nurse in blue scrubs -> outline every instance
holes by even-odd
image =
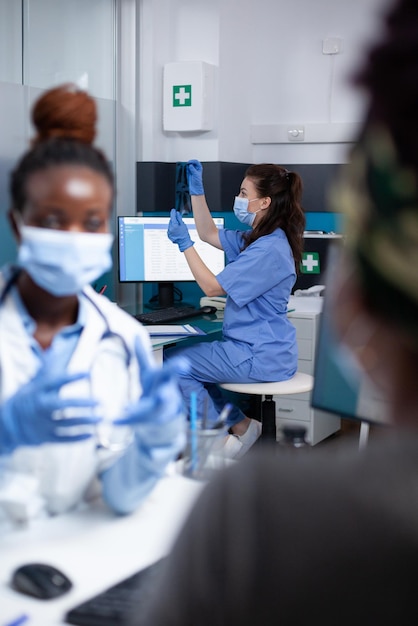
[[[200,412],[205,411],[208,423],[216,422],[225,402],[217,382],[262,382],[287,380],[297,372],[297,349],[295,329],[287,317],[288,302],[301,259],[305,218],[301,205],[302,183],[299,175],[275,164],[256,164],[248,168],[233,206],[234,213],[241,222],[252,227],[248,230],[217,229],[205,199],[201,162],[192,159],[187,165],[189,187],[194,218],[199,236],[203,241],[225,251],[228,263],[223,271],[216,275],[209,270],[195,250],[187,228],[176,209],[172,209],[168,235],[183,253],[199,286],[207,296],[227,296],[224,317],[222,340],[202,343],[169,351],[168,358],[180,351],[186,355],[191,365],[190,371],[180,377],[181,388],[185,402],[189,405],[190,393],[196,392]],[[229,456],[240,459],[261,435],[261,423],[246,416],[235,406],[228,417],[230,435],[225,444]]]

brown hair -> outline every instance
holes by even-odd
[[[38,134],[33,140],[33,145],[53,137],[63,137],[75,139],[84,143],[92,144],[96,134],[96,126],[97,116],[95,100],[87,93],[78,89],[73,85],[68,84],[51,89],[38,99],[32,110],[32,120]]]
[[[44,170],[50,167],[74,164],[87,167],[103,175],[114,192],[114,178],[113,173],[104,153],[93,146],[96,130],[97,112],[95,100],[87,93],[70,84],[66,84],[54,88],[46,92],[36,101],[32,110],[32,119],[37,133],[32,142],[32,147],[24,154],[11,174],[10,189],[13,209],[21,212],[26,202],[26,184],[28,179],[34,172]]]
[[[249,166],[244,175],[253,182],[260,198],[271,197],[271,205],[265,216],[254,229],[244,232],[245,248],[262,236],[267,235],[280,228],[285,232],[291,248],[295,262],[296,271],[298,274],[303,250],[303,236],[305,225],[305,216],[301,204],[301,200],[303,187],[301,178],[297,173],[287,171],[284,167],[274,164],[258,164]]]

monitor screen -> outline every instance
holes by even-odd
[[[350,419],[358,420],[378,424],[389,424],[388,405],[374,385],[362,371],[346,347],[341,344],[337,337],[330,309],[330,296],[325,293],[321,317],[319,337],[316,352],[314,375],[314,385],[311,402],[313,407]],[[332,267],[338,254],[338,249],[334,247],[330,251],[329,266],[326,283],[332,289],[330,282],[332,278]]]
[[[170,241],[167,235],[169,216],[160,217],[144,216],[118,216],[118,236],[119,278],[120,282],[142,282],[167,284],[166,294],[174,282],[195,281],[184,254],[180,252],[178,246]],[[195,244],[195,249],[206,265],[216,275],[225,268],[225,256],[224,252],[202,241],[198,236],[193,217],[182,217],[188,228],[191,238]],[[218,229],[224,228],[224,218],[215,216],[214,221]],[[169,306],[173,303],[168,301],[159,303],[163,306]]]
[[[300,268],[300,272],[293,288],[292,293],[299,289],[303,290],[318,285],[324,285],[328,258],[328,251],[333,242],[341,239],[342,235],[331,233],[319,233],[315,231],[306,231],[304,234],[304,246]]]

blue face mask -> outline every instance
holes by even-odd
[[[19,229],[21,237],[17,260],[18,266],[25,270],[36,284],[55,296],[73,295],[78,293],[86,286],[98,278],[112,266],[111,249],[113,241],[113,235],[109,233],[79,233],[21,225]]]
[[[249,203],[254,201],[259,200],[259,198],[255,198],[251,200],[237,196],[236,195],[234,202],[233,209],[236,216],[239,221],[250,226],[252,226],[254,222],[256,215],[258,212],[266,210],[268,206],[252,213],[248,211],[248,207]]]
[[[243,198],[236,195],[234,202],[233,209],[236,216],[238,220],[242,223],[252,226],[256,215],[256,213],[250,213],[248,210],[249,202],[250,202],[247,198]]]

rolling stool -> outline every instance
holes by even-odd
[[[262,432],[261,436],[263,440],[277,440],[276,429],[276,405],[273,399],[273,395],[281,395],[296,394],[311,391],[313,387],[313,376],[302,372],[297,372],[292,378],[284,381],[275,382],[233,383],[220,383],[219,386],[223,389],[233,392],[251,395],[257,395],[264,398],[261,403],[261,412]]]

